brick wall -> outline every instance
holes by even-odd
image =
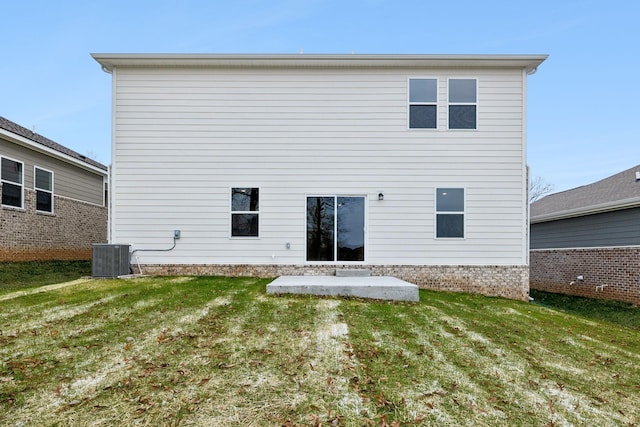
[[[474,293],[490,296],[498,296],[517,300],[528,301],[529,289],[529,274],[527,266],[414,266],[394,265],[380,266],[376,265],[357,267],[350,265],[315,265],[311,266],[295,265],[141,265],[143,274],[160,275],[210,275],[262,277],[266,278],[291,275],[334,275],[336,269],[365,268],[371,270],[371,275],[380,275],[391,276],[413,283],[424,289]],[[139,273],[138,265],[133,265],[134,273]]]
[[[617,248],[561,249],[549,250],[531,250],[530,255],[530,287],[537,290],[572,295],[631,302],[635,304],[640,304],[640,247],[621,247]],[[585,279],[579,282],[576,277],[582,275]]]
[[[54,203],[54,214],[36,213],[35,200],[35,190],[25,189],[25,209],[18,210],[7,208],[0,208],[0,261],[66,260],[90,260],[92,255],[92,243],[105,243],[107,236],[107,208],[69,199],[55,196]]]

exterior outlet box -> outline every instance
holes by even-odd
[[[174,230],[174,239],[180,239],[181,235],[181,230]]]

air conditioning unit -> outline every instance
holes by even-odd
[[[92,249],[92,277],[113,278],[130,274],[130,245],[118,244],[93,244]]]

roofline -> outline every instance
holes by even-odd
[[[515,68],[524,69],[531,75],[549,55],[485,54],[201,54],[133,53],[91,53],[92,57],[101,64],[104,71],[109,73],[118,67],[194,67],[239,68],[264,67],[279,68],[335,68],[370,67],[387,68],[462,67],[485,68]]]
[[[571,218],[576,217],[608,212],[632,208],[636,207],[640,207],[640,196],[626,199],[613,201],[590,206],[577,208],[546,214],[531,216],[530,221],[531,224]]]
[[[73,164],[86,170],[92,171],[104,176],[108,176],[108,170],[105,165],[103,169],[64,153],[41,144],[26,137],[6,129],[0,127],[0,134],[13,142],[59,159],[65,162]]]

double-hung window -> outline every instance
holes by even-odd
[[[231,237],[259,237],[259,188],[236,187],[231,189]]]
[[[53,213],[53,172],[37,167],[35,167],[35,178],[36,204],[36,211],[42,212]]]
[[[464,219],[465,211],[464,188],[436,188],[436,238],[464,238]]]
[[[2,205],[19,208],[23,208],[23,184],[24,180],[23,167],[23,163],[2,157],[0,161],[1,162],[0,179],[2,186],[2,190],[1,201]]]
[[[448,117],[449,129],[477,129],[477,79],[448,79]]]
[[[421,78],[419,79],[409,79],[409,128],[437,129],[437,79],[431,79]]]

